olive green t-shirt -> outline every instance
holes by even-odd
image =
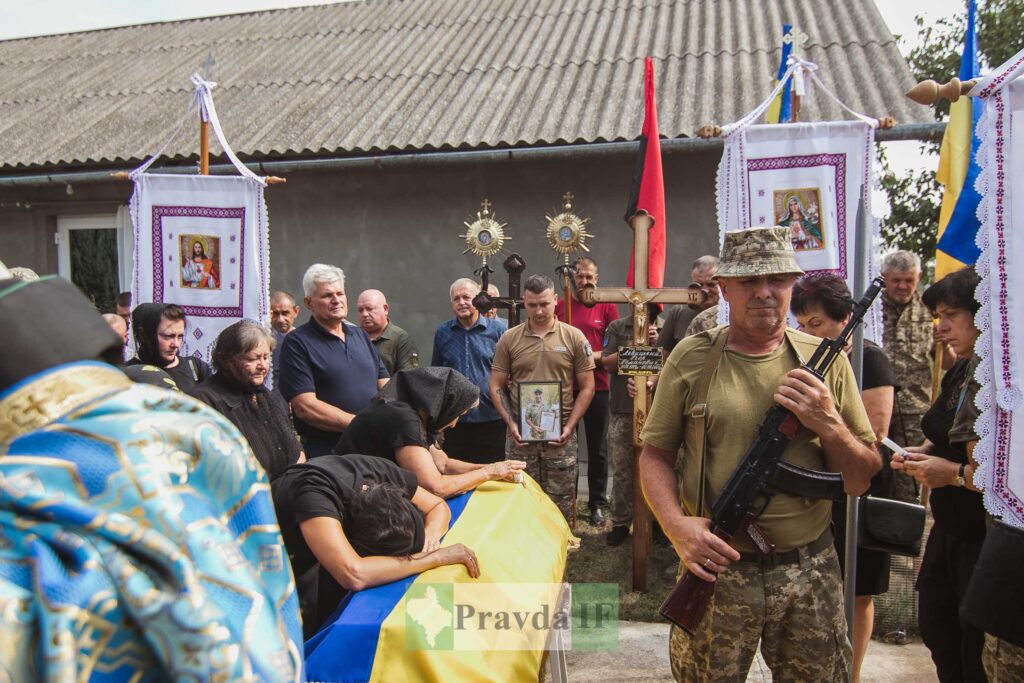
[[[703,506],[705,516],[755,437],[756,429],[773,400],[774,391],[786,373],[800,366],[814,351],[822,340],[793,330],[787,330],[786,340],[775,350],[766,355],[754,356],[725,350],[710,384],[707,403],[706,486]],[[685,510],[696,511],[700,464],[697,460],[696,447],[700,422],[689,417],[702,368],[715,336],[728,328],[724,327],[696,334],[681,341],[667,359],[642,436],[643,442],[674,453],[684,444],[681,500]],[[804,545],[818,538],[830,523],[832,501],[816,500],[776,491],[757,522],[780,553]],[[824,378],[836,405],[850,431],[865,444],[873,444],[875,438],[859,394],[854,375],[845,355],[840,355]],[[782,456],[783,460],[812,470],[826,470],[826,462],[817,436],[802,426]],[[756,549],[745,535],[738,535],[732,544],[742,552]]]

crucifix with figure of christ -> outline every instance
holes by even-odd
[[[661,358],[660,351],[647,346],[648,304],[701,304],[707,295],[698,288],[648,288],[649,232],[654,225],[654,218],[644,211],[638,211],[630,220],[633,235],[633,287],[618,287],[580,288],[581,302],[590,307],[599,302],[625,303],[630,306],[633,319],[633,342],[626,352],[629,367],[624,366],[623,350],[619,356],[619,372],[636,376],[636,394],[634,398],[632,419],[633,459],[633,590],[646,591],[646,560],[650,549],[651,523],[650,513],[643,496],[638,469],[638,463],[642,445],[640,434],[648,414],[647,377],[658,372]]]

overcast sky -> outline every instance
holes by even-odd
[[[21,37],[61,33],[146,23],[327,3],[315,0],[0,0],[0,40]],[[916,42],[917,28],[913,19],[920,14],[929,22],[964,11],[964,0],[875,0],[891,31],[902,38],[901,47],[905,55]],[[888,144],[891,160],[898,169],[934,166],[935,161],[920,156],[917,142]]]

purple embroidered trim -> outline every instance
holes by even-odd
[[[993,491],[1004,503],[1015,511],[1019,517],[1024,518],[1024,505],[1019,497],[1007,486],[1007,470],[1011,440],[1011,421],[1009,413],[995,406],[996,416],[995,445],[992,464],[994,468]]]
[[[240,318],[243,314],[242,297],[244,290],[245,266],[245,207],[231,208],[168,206],[153,206],[152,208],[152,242],[154,270],[154,286],[153,301],[163,303],[164,299],[162,218],[188,216],[202,218],[221,218],[238,219],[241,238],[240,250],[241,262],[241,285],[238,289],[239,294],[238,307],[181,306],[188,316]]]
[[[1020,57],[1016,62],[1006,69],[997,77],[992,80],[983,90],[978,93],[977,97],[986,97],[991,94],[993,90],[998,89],[1007,78],[1015,71],[1017,67],[1024,63],[1024,57]]]
[[[747,181],[745,186],[750,186],[750,173],[758,171],[825,166],[834,166],[837,212],[837,230],[840,267],[829,271],[837,273],[846,280],[847,274],[846,215],[845,167],[846,154],[818,154],[800,156],[753,159],[747,161]],[[752,209],[749,198],[746,202],[748,209],[747,215],[752,217]]]

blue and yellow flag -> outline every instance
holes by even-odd
[[[976,262],[980,252],[975,242],[980,223],[976,214],[980,197],[974,185],[980,169],[975,158],[979,142],[976,131],[982,110],[982,103],[974,98],[963,97],[951,104],[950,117],[942,142],[936,179],[944,188],[938,225],[935,278],[938,279],[949,273]],[[977,77],[979,71],[975,27],[975,0],[968,0],[968,19],[959,77],[962,82]]]
[[[791,118],[791,101],[792,79],[783,88],[770,105],[766,114],[766,123],[782,123],[789,122]],[[783,23],[783,37],[781,58],[773,88],[785,75],[787,68],[787,62],[792,50],[792,25]]]

